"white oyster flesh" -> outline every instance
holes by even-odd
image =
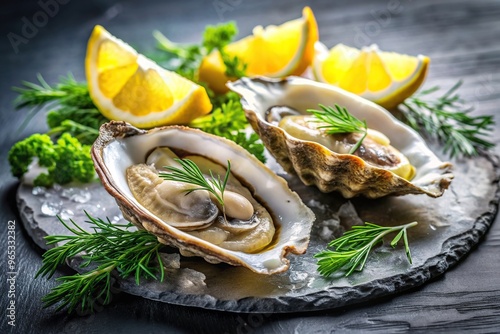
[[[130,166],[127,170],[127,176],[128,184],[135,198],[149,210],[169,224],[185,231],[194,236],[226,249],[245,252],[256,252],[268,245],[272,241],[275,230],[272,217],[264,206],[254,199],[249,190],[245,187],[233,176],[229,177],[224,192],[224,206],[219,212],[216,203],[220,205],[216,198],[205,190],[190,191],[198,186],[187,183],[162,179],[161,174],[170,172],[157,170],[152,166],[156,164],[165,170],[173,164],[180,164],[175,160],[180,158],[169,148],[162,147],[154,150],[147,158],[146,162],[152,162],[151,166],[140,164]],[[183,157],[195,163],[209,182],[212,177],[223,180],[227,169],[203,157],[190,155]]]
[[[163,220],[171,225],[184,230],[191,230],[203,228],[211,224],[216,218],[219,211],[217,207],[210,198],[208,191],[203,190],[192,192],[188,191],[194,187],[185,183],[161,179],[158,175],[157,170],[145,164],[137,164],[129,167],[126,171],[127,181],[131,191],[136,199],[145,207]]]

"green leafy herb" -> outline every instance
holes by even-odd
[[[92,144],[98,136],[100,126],[108,120],[101,114],[97,108],[87,108],[89,109],[62,106],[60,108],[47,112],[47,122],[49,129],[48,135],[60,136],[61,134],[66,132],[71,134],[78,139],[84,144]]]
[[[218,50],[220,53],[224,64],[226,68],[225,73],[228,77],[240,78],[245,76],[247,65],[238,57],[229,55],[225,50],[225,46],[232,42],[234,38],[238,33],[238,30],[235,22],[231,21],[232,22],[223,23],[215,26],[209,25],[205,28],[203,35],[203,41],[202,43],[205,48],[205,55],[207,55],[214,50]]]
[[[335,104],[335,108],[318,104],[322,110],[308,109],[308,111],[314,115],[316,122],[322,122],[327,124],[317,127],[320,128],[324,128],[328,134],[349,133],[362,133],[362,136],[349,152],[349,154],[353,154],[361,145],[367,134],[367,126],[366,121],[361,121],[348,112],[346,108]]]
[[[60,184],[65,184],[72,181],[89,182],[94,178],[95,174],[94,167],[90,154],[90,147],[82,144],[68,133],[64,133],[54,144],[48,135],[44,134],[35,134],[13,145],[8,154],[8,160],[11,167],[11,171],[13,175],[20,178],[26,173],[34,158],[38,158],[38,166],[46,167],[47,172],[41,172],[34,180],[34,185],[50,187],[55,183]]]
[[[167,180],[182,182],[198,186],[198,188],[192,188],[187,191],[187,193],[199,190],[205,190],[213,194],[224,210],[224,204],[223,195],[230,173],[230,160],[227,161],[227,167],[225,176],[222,181],[219,174],[216,178],[210,170],[210,179],[207,180],[197,165],[192,160],[186,159],[173,159],[179,163],[183,169],[171,166],[163,166],[171,173],[164,172],[160,172],[159,176],[164,179]]]
[[[111,295],[111,286],[112,274],[115,270],[123,279],[133,274],[138,285],[142,276],[158,279],[156,275],[159,271],[159,280],[164,281],[164,266],[159,251],[163,247],[156,237],[143,230],[133,231],[129,229],[133,224],[119,225],[93,217],[86,213],[94,233],[90,233],[84,230],[72,220],[68,224],[59,218],[60,222],[74,235],[54,235],[45,237],[48,245],[58,245],[44,253],[41,267],[35,277],[52,277],[58,266],[65,263],[67,259],[82,253],[84,261],[81,265],[82,268],[88,267],[92,264],[98,266],[86,273],[60,277],[56,280],[61,283],[43,298],[46,307],[58,304],[57,310],[67,307],[69,312],[79,309],[85,312],[92,311],[96,300],[103,300],[103,304],[109,303]]]
[[[210,114],[198,118],[192,121],[189,126],[197,128],[209,133],[226,138],[233,141],[244,148],[256,157],[262,162],[266,161],[264,153],[264,146],[256,134],[247,132],[248,123],[241,105],[239,95],[233,92],[229,92],[223,95],[213,97],[212,102],[214,106],[213,110]]]
[[[243,60],[237,56],[232,56],[228,54],[224,49],[219,49],[223,62],[225,66],[225,75],[230,78],[240,78],[245,76],[248,64],[243,62]]]
[[[244,129],[248,124],[238,96],[238,100],[224,95],[228,99],[217,106],[217,101],[215,101],[213,110],[210,114],[198,118],[192,121],[189,126],[201,129],[206,132],[220,136],[224,136],[224,134],[233,130],[237,130]]]
[[[250,133],[245,130],[239,130],[237,131],[232,131],[224,133],[224,137],[228,139],[233,141],[245,149],[253,155],[259,160],[265,164],[266,158],[264,153],[265,149],[264,146],[259,136],[255,133]]]
[[[394,232],[399,232],[393,239],[390,244],[394,249],[402,237],[403,239],[406,254],[409,262],[412,263],[411,255],[408,240],[407,229],[417,225],[417,221],[403,225],[392,227],[383,227],[366,221],[365,225],[354,226],[342,236],[330,242],[328,246],[335,250],[325,250],[317,253],[313,256],[318,259],[318,270],[320,274],[327,277],[340,270],[345,271],[345,276],[348,276],[356,270],[360,271],[363,269],[369,254],[373,247],[379,243],[383,242],[383,237]]]
[[[159,62],[168,69],[174,71],[183,76],[193,81],[195,81],[198,69],[201,63],[203,57],[202,50],[200,45],[184,45],[177,43],[171,41],[159,31],[154,31],[153,35],[157,42],[157,48],[162,51],[166,52],[168,56],[166,61]],[[158,61],[159,59],[154,59]],[[159,57],[151,57],[155,58]]]
[[[490,137],[493,130],[494,120],[493,116],[470,116],[473,108],[464,106],[464,102],[456,92],[463,82],[459,81],[451,88],[439,98],[432,100],[427,96],[439,90],[438,86],[425,90],[405,100],[403,104],[403,108],[400,109],[408,124],[413,128],[419,131],[423,131],[431,137],[444,142],[444,153],[449,152],[451,157],[460,155],[469,156],[474,156],[478,154],[480,150],[487,150],[493,148],[495,144],[485,138]]]
[[[238,34],[237,24],[233,21],[229,21],[231,22],[221,23],[217,25],[207,25],[204,31],[202,44],[207,54],[211,52],[216,49],[221,49],[233,41],[234,37]]]
[[[244,76],[247,67],[239,57],[229,55],[224,51],[225,46],[231,42],[238,32],[235,22],[229,22],[216,25],[208,25],[203,34],[203,39],[200,45],[194,44],[185,45],[173,42],[170,40],[159,31],[154,31],[153,35],[157,42],[158,49],[164,51],[173,56],[165,66],[171,70],[173,70],[187,78],[196,81],[197,72],[203,58],[215,49],[220,52],[223,62],[226,67],[226,76],[238,78]]]
[[[81,124],[69,119],[63,121],[57,126],[50,129],[47,133],[49,135],[55,135],[57,136],[66,133],[71,134],[83,144],[91,145],[99,135],[99,130],[92,127]]]

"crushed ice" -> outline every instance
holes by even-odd
[[[37,186],[32,188],[32,195],[37,196],[44,196],[46,193],[47,189],[45,187]]]
[[[349,201],[345,202],[347,203],[342,204],[340,208],[339,207],[338,215],[343,226],[348,229],[355,225],[361,225],[364,223],[363,221],[359,216],[353,204]]]
[[[318,232],[318,234],[322,240],[328,242],[332,240],[338,234],[337,232],[342,230],[342,227],[340,225],[340,221],[337,219],[327,219],[329,220],[325,220],[320,223],[320,228]]]
[[[46,216],[57,216],[61,211],[63,206],[63,202],[61,201],[55,201],[47,200],[42,203],[41,210],[42,214]]]
[[[67,209],[63,209],[60,214],[61,219],[66,220],[70,219],[74,216],[74,212],[71,210]]]
[[[82,189],[78,188],[74,188],[72,187],[70,188],[66,188],[62,191],[61,196],[70,200],[77,203],[86,203],[91,199],[91,195],[87,188]]]

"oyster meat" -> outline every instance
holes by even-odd
[[[250,191],[239,182],[234,176],[230,175],[224,191],[224,210],[219,209],[217,200],[205,190],[189,191],[197,186],[178,181],[164,180],[160,176],[165,166],[173,166],[179,168],[175,158],[179,158],[173,151],[165,147],[154,149],[147,159],[147,164],[142,163],[130,166],[126,171],[127,181],[132,194],[146,209],[171,225],[192,235],[226,249],[250,253],[258,251],[271,243],[275,230],[272,217],[265,207],[255,200]],[[226,171],[223,167],[201,156],[194,156],[188,155],[181,158],[193,161],[208,179],[210,174],[223,180]]]
[[[92,154],[97,172],[105,188],[116,200],[126,219],[156,235],[159,241],[178,248],[183,256],[200,256],[212,264],[221,262],[244,266],[257,273],[272,274],[287,270],[290,261],[285,257],[290,253],[303,254],[306,250],[314,216],[310,209],[304,205],[298,195],[290,190],[284,180],[278,176],[245,150],[232,142],[191,128],[176,126],[158,128],[147,131],[138,129],[125,122],[112,121],[101,127],[99,137],[93,145]],[[224,211],[212,194],[204,190],[188,191],[196,186],[177,181],[164,180],[161,173],[169,173],[164,166],[179,167],[176,158],[188,159],[194,162],[207,177],[212,173],[215,178],[225,176],[227,161],[231,163],[230,174],[224,193]]]
[[[376,198],[388,195],[423,194],[433,197],[440,197],[448,187],[453,177],[450,163],[441,161],[427,146],[425,142],[415,131],[399,121],[386,110],[372,102],[334,86],[298,77],[290,77],[283,79],[272,79],[260,77],[242,79],[227,84],[229,88],[239,94],[246,116],[253,128],[260,137],[267,149],[287,172],[297,174],[304,184],[317,186],[322,192],[339,191],[344,197],[349,198],[360,195],[370,198]],[[336,104],[346,109],[357,118],[366,122],[370,128],[362,145],[352,154],[347,154],[357,141],[360,134],[328,135],[319,124],[311,121],[311,115],[307,109],[317,109],[320,104],[332,107]]]
[[[328,134],[323,127],[328,125],[326,123],[318,122],[313,116],[307,115],[285,116],[279,120],[278,126],[292,136],[298,139],[312,141],[321,144],[335,153],[344,154],[348,154],[364,134],[360,133],[334,134]],[[359,148],[352,153],[372,165],[390,171],[404,179],[411,180],[415,174],[415,168],[410,163],[408,159],[390,144],[390,140],[385,135],[378,131],[372,129],[368,129],[367,134]]]

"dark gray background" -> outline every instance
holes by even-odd
[[[300,16],[302,6],[311,5],[318,21],[321,40],[329,47],[340,42],[356,47],[377,42],[381,49],[412,54],[427,54],[432,60],[426,86],[438,84],[448,88],[461,78],[465,81],[460,94],[475,107],[478,114],[496,114],[500,100],[500,1],[413,1],[409,0],[357,1],[248,1],[234,0],[200,1],[189,0],[179,1],[61,1],[57,12],[39,27],[37,32],[16,50],[8,40],[9,32],[21,35],[25,18],[31,22],[42,9],[38,1],[3,1],[0,6],[0,127],[0,162],[2,209],[0,213],[2,268],[6,266],[7,221],[16,220],[16,259],[19,272],[16,283],[16,329],[6,325],[5,310],[7,301],[5,275],[1,275],[2,310],[1,331],[25,333],[77,333],[124,332],[159,333],[163,332],[254,333],[266,332],[287,333],[371,332],[438,331],[500,332],[500,224],[496,222],[479,246],[446,274],[422,287],[366,305],[360,305],[328,311],[283,315],[235,314],[162,304],[123,294],[114,295],[113,303],[93,316],[68,315],[63,312],[53,314],[53,309],[42,309],[41,299],[55,284],[55,280],[33,279],[41,263],[41,250],[34,245],[21,227],[15,203],[15,193],[18,183],[10,174],[6,154],[13,143],[35,132],[46,130],[44,114],[38,115],[23,132],[17,131],[27,111],[15,111],[11,105],[15,95],[10,88],[23,80],[34,81],[39,71],[50,84],[71,71],[79,81],[84,79],[84,59],[87,39],[95,24],[102,24],[111,32],[141,50],[153,50],[154,40],[150,32],[157,28],[171,39],[184,42],[197,42],[205,25],[236,19],[241,36],[248,35],[256,24],[280,23]],[[497,130],[491,139],[498,144],[500,137]]]

